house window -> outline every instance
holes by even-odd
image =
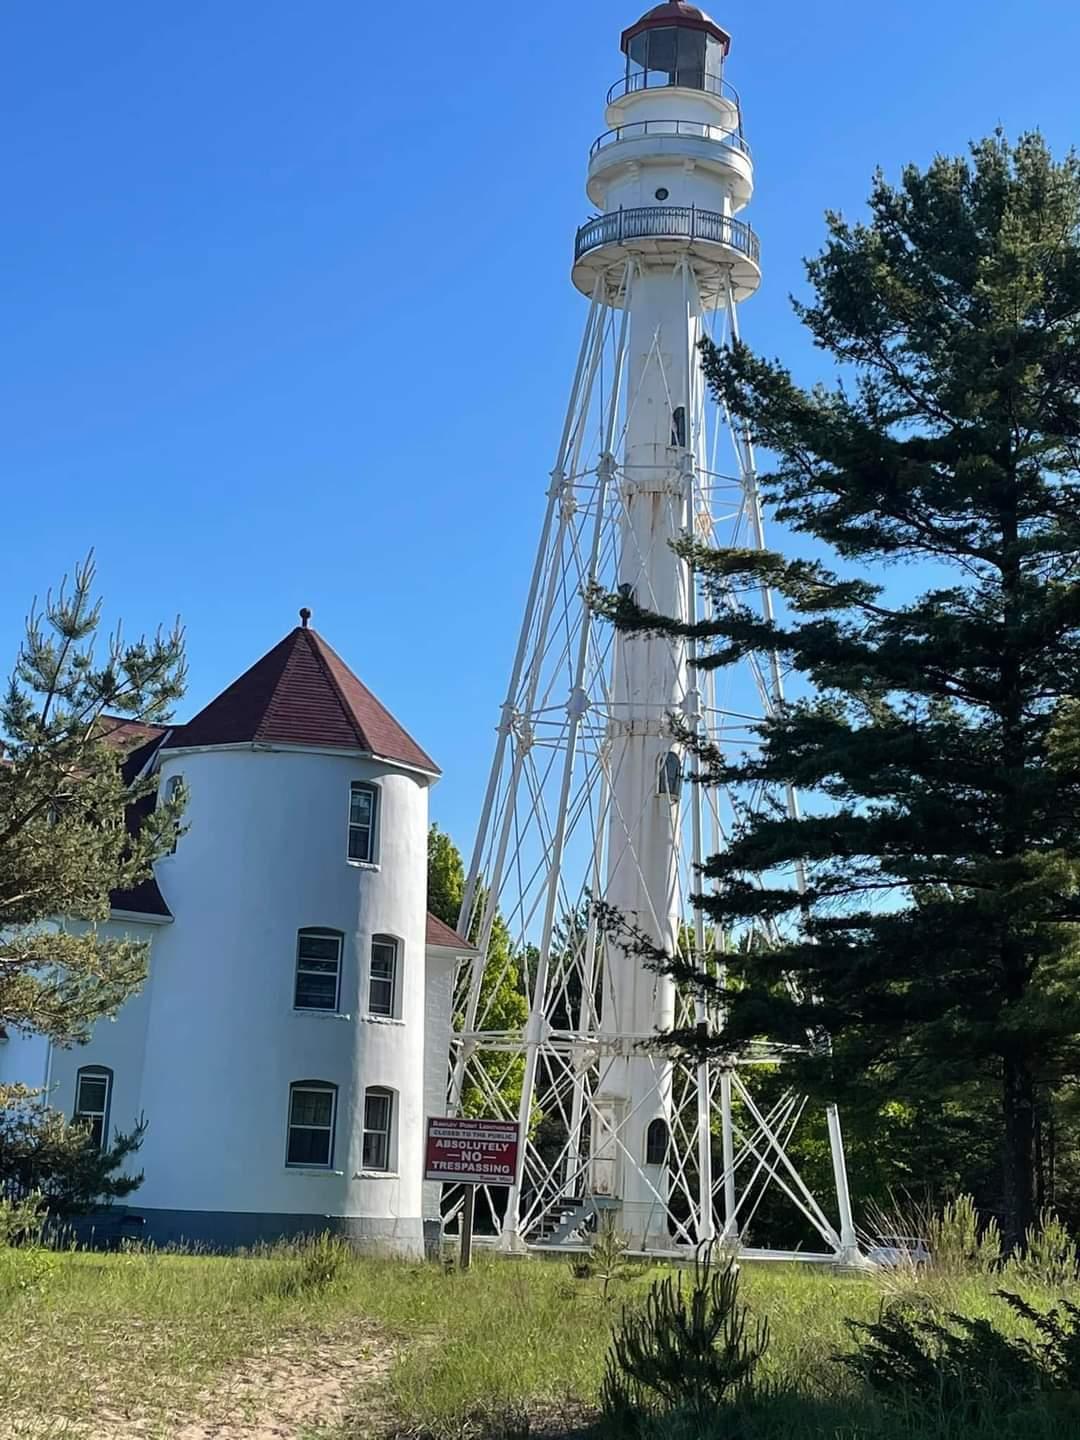
[[[374,787],[360,782],[352,782],[350,789],[350,802],[348,844],[348,856],[351,860],[370,862],[374,860],[375,847],[376,791]]]
[[[183,785],[183,777],[179,775],[173,775],[168,780],[165,793],[167,803],[172,803],[176,800],[178,793]],[[175,836],[169,848],[168,854],[175,854],[177,847],[177,839]]]
[[[343,936],[338,932],[323,929],[314,928],[301,930],[298,934],[294,1005],[295,1009],[337,1011],[339,1004],[341,959]]]
[[[646,1132],[645,1163],[651,1166],[662,1166],[667,1162],[668,1139],[668,1128],[666,1122],[660,1117],[650,1122]]]
[[[679,755],[673,751],[669,751],[661,757],[658,769],[658,794],[667,796],[672,802],[677,802],[680,797],[682,785],[682,767]]]
[[[686,415],[685,408],[680,405],[674,409],[672,414],[671,441],[671,446],[684,448],[686,444]]]
[[[365,1170],[390,1170],[393,1111],[393,1092],[383,1088],[368,1088],[365,1093],[362,1163]]]
[[[399,944],[393,937],[376,935],[372,939],[369,985],[369,1014],[392,1017],[396,1014],[398,958]]]
[[[100,1150],[107,1145],[109,1104],[111,1096],[112,1072],[102,1067],[84,1067],[77,1072],[75,1106],[73,1119],[88,1126],[94,1145]]]
[[[332,1164],[337,1091],[334,1085],[316,1081],[295,1082],[290,1088],[287,1164],[312,1168],[329,1168]]]

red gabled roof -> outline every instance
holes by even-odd
[[[426,922],[426,945],[454,949],[460,951],[474,952],[475,948],[452,928],[436,916],[428,912]]]
[[[437,774],[438,767],[346,665],[321,636],[305,624],[293,630],[189,722],[171,731],[162,749],[251,743],[288,744],[358,750]]]

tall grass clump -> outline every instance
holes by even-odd
[[[260,1259],[260,1266],[256,1273],[255,1291],[259,1298],[290,1300],[323,1294],[339,1287],[356,1258],[349,1244],[340,1237],[325,1231],[320,1233],[302,1236],[255,1253]]]

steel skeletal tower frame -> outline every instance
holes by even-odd
[[[592,612],[590,595],[625,587],[648,609],[691,622],[709,615],[709,603],[671,543],[689,534],[716,546],[765,546],[752,442],[708,396],[696,355],[703,334],[721,343],[738,334],[737,307],[760,283],[757,236],[736,215],[752,197],[753,169],[737,96],[722,75],[731,39],[695,6],[663,3],[622,35],[626,72],[608,93],[607,130],[591,148],[586,190],[599,211],[577,234],[573,282],[591,301],[547,494],[546,509],[458,926],[475,940],[478,955],[459,972],[449,1103],[517,1120],[529,1137],[507,1201],[490,1197],[489,1214],[507,1247],[581,1245],[602,1210],[609,1210],[636,1250],[663,1254],[715,1238],[748,1254],[784,1255],[744,1243],[766,1186],[778,1186],[825,1247],[793,1258],[858,1262],[839,1119],[828,1110],[836,1221],[805,1184],[787,1150],[807,1101],[788,1090],[765,1110],[746,1081],[748,1067],[783,1063],[775,1046],[701,1062],[670,1057],[654,1041],[675,1025],[711,1026],[718,1018],[600,930],[591,900],[600,896],[670,954],[678,949],[700,965],[724,963],[690,896],[701,886],[696,871],[746,808],[777,800],[795,813],[796,795],[722,794],[688,782],[671,718],[730,752],[756,743],[751,726],[783,701],[778,657],[761,655],[743,670],[700,671],[694,646],[664,636],[619,635]],[[531,1003],[523,1033],[499,1016],[510,964],[519,968]],[[755,601],[770,616],[773,597],[763,589]]]

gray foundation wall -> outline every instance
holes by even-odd
[[[302,1214],[175,1210],[133,1207],[120,1208],[78,1218],[69,1228],[80,1245],[112,1249],[123,1239],[142,1240],[159,1247],[185,1245],[222,1253],[328,1231],[349,1241],[357,1250],[418,1260],[437,1246],[439,1223],[425,1222],[418,1218],[383,1219]]]

